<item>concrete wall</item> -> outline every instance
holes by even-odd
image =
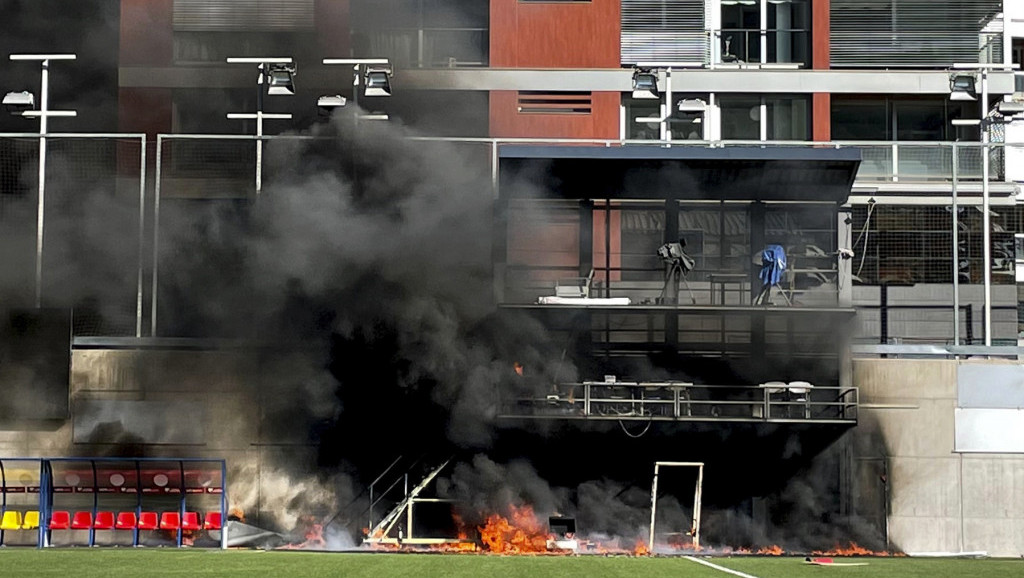
[[[881,458],[885,460],[888,477],[888,540],[894,547],[908,553],[985,551],[994,556],[1024,556],[1024,454],[959,454],[954,452],[954,415],[957,402],[957,370],[963,363],[1010,363],[1004,361],[893,359],[863,359],[853,361],[853,381],[859,387],[862,405],[861,422],[854,432],[856,460],[867,462]]]
[[[269,430],[264,417],[283,408],[281,391],[286,388],[300,401],[304,390],[295,384],[311,376],[289,375],[271,359],[237,351],[158,351],[74,350],[72,357],[71,380],[71,417],[64,421],[0,424],[0,457],[84,456],[208,457],[227,460],[229,502],[244,509],[248,521],[288,530],[311,501],[334,495],[316,485],[316,449],[308,440],[306,424],[297,418],[291,431]],[[294,513],[279,507],[303,496],[309,500],[297,500]],[[292,372],[298,364],[280,364]],[[295,415],[313,414],[301,408]]]

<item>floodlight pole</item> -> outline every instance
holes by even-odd
[[[279,63],[284,64],[291,64],[293,59],[289,57],[281,58],[244,58],[228,57],[227,63],[238,63],[257,64],[260,72],[257,83],[257,110],[255,114],[249,113],[229,113],[226,118],[233,119],[256,119],[256,149],[255,172],[255,193],[257,197],[261,194],[262,188],[263,125],[263,119],[291,119],[292,115],[287,113],[279,114],[268,114],[263,112],[264,104],[264,94],[267,84],[269,64]]]
[[[40,120],[39,129],[38,191],[37,206],[37,230],[35,276],[35,294],[34,301],[36,309],[41,307],[42,287],[42,258],[44,231],[45,199],[45,178],[47,145],[45,136],[48,132],[48,120],[49,116],[62,117],[74,117],[77,113],[73,111],[50,111],[48,105],[49,77],[49,60],[73,60],[77,58],[75,54],[11,54],[9,58],[13,61],[41,61],[41,78],[40,111],[26,111],[21,114],[26,117],[38,116]]]
[[[959,235],[958,231],[959,225],[958,202],[957,196],[958,192],[959,164],[959,148],[955,141],[952,146],[952,173],[951,196],[952,226],[953,282],[953,330],[954,346],[960,346],[959,277]]]
[[[982,92],[980,100],[980,127],[982,140],[982,207],[983,217],[982,221],[983,233],[983,318],[984,346],[992,346],[992,307],[991,284],[992,273],[991,254],[991,229],[989,172],[990,128],[991,122],[988,116],[988,72],[993,69],[1004,70],[1011,67],[1002,63],[967,63],[953,65],[953,69],[962,69],[974,71],[980,75]]]
[[[989,169],[990,160],[989,155],[990,127],[987,121],[988,105],[988,76],[987,69],[980,69],[982,89],[981,110],[982,150],[983,154],[982,163],[982,201],[983,223],[983,257],[984,297],[983,302],[984,346],[992,346],[992,335],[991,278],[992,274],[991,261],[991,233],[990,210]]]
[[[391,67],[389,59],[383,58],[326,58],[322,60],[322,64],[327,65],[345,65],[352,66],[353,72],[353,81],[352,100],[356,110],[354,114],[354,124],[358,126],[359,115],[358,110],[362,68],[369,65],[379,65]]]

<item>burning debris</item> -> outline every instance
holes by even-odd
[[[492,553],[509,554],[543,553],[548,552],[548,530],[538,519],[530,505],[519,507],[510,504],[508,518],[495,513],[487,517],[485,525],[478,528],[482,542],[487,551]]]

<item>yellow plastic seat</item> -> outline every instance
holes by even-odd
[[[39,528],[39,511],[30,510],[25,512],[24,512],[21,529],[26,530],[31,530]]]
[[[5,511],[0,522],[0,530],[20,530],[22,520],[20,511]]]

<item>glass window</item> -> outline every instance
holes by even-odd
[[[939,141],[944,140],[948,123],[945,113],[946,109],[945,98],[941,101],[895,101],[896,121],[896,139],[902,141]]]
[[[352,5],[352,43],[356,53],[388,57],[398,66],[432,67],[486,66],[489,58],[489,4],[477,0],[353,0]]]
[[[636,118],[660,118],[660,100],[652,99],[635,99],[631,97],[629,92],[624,97],[626,138],[640,140],[656,140],[660,138],[660,124],[652,122],[638,122]]]
[[[831,131],[833,140],[892,140],[893,134],[886,99],[839,99],[833,98],[831,109]]]
[[[784,97],[766,97],[767,112],[766,127],[768,140],[810,140],[810,122],[808,100],[806,96],[788,96]]]
[[[810,65],[810,10],[807,0],[775,0],[768,3],[767,26],[767,62],[778,63],[801,63],[805,65]]]
[[[670,138],[674,140],[702,140],[704,136],[704,124],[706,120],[706,108],[709,98],[708,94],[673,94],[673,104],[669,126]]]
[[[760,45],[760,13],[758,4],[724,0],[722,4],[721,13],[721,39],[722,44],[721,49],[723,62],[761,62]]]
[[[723,95],[720,99],[721,139],[754,140],[760,140],[760,98],[754,97]]]

